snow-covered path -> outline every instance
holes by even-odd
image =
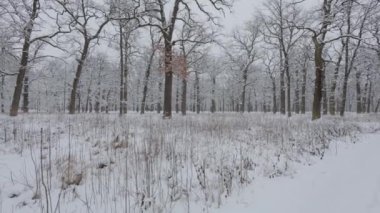
[[[341,142],[337,148],[333,147],[324,159],[309,167],[303,167],[292,177],[284,177],[273,179],[256,179],[255,183],[251,185],[236,197],[232,199],[220,209],[214,211],[217,213],[233,212],[246,213],[380,213],[380,133],[375,134],[362,135],[358,144],[342,144]]]

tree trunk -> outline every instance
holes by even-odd
[[[291,117],[291,78],[289,68],[289,60],[287,55],[285,55],[285,71],[287,79],[286,78],[287,86],[287,116],[290,117]]]
[[[151,69],[154,57],[155,52],[153,49],[152,52],[150,56],[147,68],[145,72],[144,80],[143,84],[144,83],[142,99],[141,106],[141,114],[144,114],[145,111],[146,99],[147,94],[148,90],[149,76],[150,78]]]
[[[367,99],[367,110],[366,108],[367,113],[370,113],[370,110],[372,102],[371,97],[372,97],[371,93],[372,95],[372,82],[373,81],[369,80],[369,89]]]
[[[281,66],[280,81],[280,113],[285,115],[286,113],[286,101],[285,84],[285,71],[283,67]]]
[[[124,42],[123,35],[123,27],[121,21],[119,24],[119,35],[120,33],[119,41],[120,67],[120,86],[119,97],[120,101],[119,106],[119,115],[123,115],[124,113],[124,91],[124,61],[123,40]]]
[[[324,61],[322,57],[323,51],[323,44],[318,43],[316,36],[312,39],[314,40],[315,48],[315,77],[316,75],[315,81],[314,96],[313,103],[312,116],[312,120],[320,119],[321,117],[321,105],[323,88],[324,70]]]
[[[89,46],[89,42],[86,38],[84,45],[81,56],[80,61],[79,59],[78,63],[75,76],[73,83],[70,99],[69,106],[69,114],[75,114],[76,98],[78,86],[84,63],[87,57]]]
[[[336,103],[335,96],[337,84],[337,82],[339,75],[339,71],[341,63],[343,56],[343,52],[345,47],[345,43],[342,47],[341,52],[339,52],[339,54],[337,62],[335,67],[333,79],[330,90],[329,103],[329,112],[331,115],[335,115],[336,111],[336,106],[335,108]]]
[[[24,78],[23,93],[23,105],[22,109],[24,113],[28,113],[29,111],[29,81],[28,74],[26,74]]]
[[[307,69],[305,66],[303,69],[303,79],[301,91],[301,114],[305,114],[306,110],[306,92],[307,76]]]
[[[361,81],[360,83],[361,72],[357,71],[356,74],[356,97],[357,113],[362,113],[362,109],[361,96],[362,98],[361,91]]]
[[[178,115],[179,111],[179,79],[177,76],[176,85],[175,84],[176,88],[175,101],[175,110]]]
[[[324,74],[323,81],[323,115],[327,115],[328,111],[328,105],[327,92],[327,88],[325,75]]]
[[[130,50],[128,40],[128,38],[125,38],[124,49],[124,68],[123,77],[124,81],[123,90],[123,114],[126,114],[128,110],[128,84],[129,66],[128,67],[129,60],[129,55],[128,51]]]
[[[272,110],[275,115],[277,112],[277,102],[276,89],[276,85],[275,78],[273,77],[271,77],[272,83],[272,93],[273,103]]]
[[[199,114],[201,109],[200,110],[201,105],[200,94],[200,82],[199,75],[196,71],[195,75],[196,75],[195,81],[196,89],[196,113]]]
[[[19,108],[19,104],[23,87],[23,83],[24,79],[27,69],[29,56],[30,42],[31,37],[33,28],[34,26],[34,21],[37,17],[38,12],[39,8],[39,2],[38,0],[34,0],[33,3],[31,16],[29,21],[24,29],[24,41],[22,49],[21,60],[19,70],[16,81],[16,84],[13,96],[12,101],[10,112],[10,116],[17,116]]]
[[[378,99],[376,106],[374,110],[375,113],[377,113],[379,109],[380,105],[380,99]]]
[[[243,84],[241,96],[241,101],[240,112],[243,113],[244,113],[245,109],[246,101],[246,91],[248,76],[248,69],[245,69],[243,72]]]
[[[211,107],[210,109],[211,113],[215,113],[216,109],[215,93],[216,79],[215,77],[212,77],[212,84],[211,99]]]
[[[162,109],[162,104],[161,106],[162,98],[161,94],[162,92],[162,82],[159,82],[158,85],[158,94],[157,109],[157,113],[160,114]]]
[[[165,78],[164,97],[164,113],[163,117],[166,118],[171,118],[172,114],[172,83],[173,79],[172,64],[172,44],[170,43],[170,39],[165,38]]]
[[[1,85],[0,89],[1,89],[0,93],[1,105],[1,113],[4,113],[5,112],[5,108],[4,105],[5,107],[4,100],[5,102],[4,93],[4,89],[5,79],[5,75],[3,75],[5,74],[1,75]]]
[[[294,109],[295,113],[298,114],[300,113],[300,105],[299,90],[299,72],[297,69],[296,74],[296,86],[295,90]]]
[[[186,115],[187,98],[187,80],[185,76],[182,80],[182,90],[181,107],[181,111],[182,115]]]
[[[343,82],[342,93],[342,99],[340,107],[340,116],[344,116],[346,106],[347,90],[348,80],[349,76],[346,74],[345,74]]]

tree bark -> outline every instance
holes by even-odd
[[[211,98],[211,107],[210,109],[211,113],[215,113],[216,109],[215,93],[216,82],[216,78],[214,77],[212,77],[212,83]]]
[[[182,80],[182,89],[181,106],[181,111],[182,115],[186,115],[187,98],[187,79],[185,76]]]
[[[21,60],[19,71],[17,76],[15,89],[13,95],[11,107],[10,112],[10,116],[17,116],[18,114],[20,100],[23,87],[23,83],[24,79],[27,69],[29,57],[30,41],[34,25],[34,21],[37,17],[38,14],[39,0],[34,0],[33,2],[32,13],[29,21],[24,29],[24,41],[22,49]]]
[[[339,71],[341,63],[343,56],[343,52],[345,47],[345,43],[344,43],[340,52],[339,53],[337,62],[335,67],[333,79],[330,90],[329,103],[329,112],[331,115],[335,115],[336,111],[336,106],[335,108],[336,103],[335,96],[337,84],[338,77],[339,75]]]
[[[313,103],[312,116],[312,120],[320,119],[321,117],[321,106],[323,85],[324,73],[324,61],[322,57],[324,45],[319,43],[316,37],[312,37],[315,45],[315,77],[316,75],[315,82],[314,94]]]
[[[24,113],[28,113],[29,111],[29,81],[28,74],[26,74],[24,78],[23,89],[23,105],[22,109]]]
[[[155,51],[153,50],[150,56],[147,68],[145,72],[144,81],[143,94],[142,96],[141,109],[140,113],[144,115],[146,102],[146,98],[148,91],[148,87],[149,79],[151,71],[151,69],[153,62]]]
[[[275,115],[277,112],[277,105],[276,86],[275,77],[271,77],[272,83],[272,93],[273,103],[272,110]]]
[[[176,80],[176,86],[175,101],[175,110],[178,115],[179,111],[179,77],[177,77]]]
[[[163,117],[166,118],[171,118],[172,114],[172,84],[173,80],[172,63],[172,45],[168,39],[165,39],[165,78],[164,97],[164,113]]]
[[[370,111],[372,102],[371,98],[372,96],[372,82],[373,81],[369,80],[369,89],[367,99],[367,110],[366,108],[367,113],[368,113],[372,112]]]
[[[5,112],[4,101],[5,101],[4,94],[4,89],[5,79],[5,75],[3,75],[5,74],[1,75],[1,85],[0,89],[1,89],[0,93],[1,105],[1,113],[4,113]]]
[[[327,115],[328,113],[328,106],[327,91],[326,78],[324,73],[323,82],[323,104],[322,102],[323,106],[323,115]]]
[[[245,109],[246,101],[246,91],[248,76],[248,69],[245,69],[243,72],[243,84],[241,96],[241,101],[240,112],[243,113],[244,113]]]
[[[288,56],[289,55],[285,54],[285,71],[287,79],[287,110],[287,116],[290,117],[291,117],[291,78],[289,68],[289,61]]]
[[[280,113],[284,115],[286,114],[286,100],[285,83],[285,70],[283,66],[281,66],[280,77]],[[281,51],[281,55],[280,60],[282,61],[282,52]],[[281,62],[281,63],[282,64],[283,62]]]
[[[296,86],[295,90],[294,109],[295,113],[298,114],[300,113],[300,105],[299,90],[299,72],[300,71],[296,70]]]
[[[82,51],[80,61],[79,59],[78,63],[74,80],[71,92],[69,106],[69,114],[75,114],[76,99],[78,84],[79,86],[79,81],[83,68],[84,63],[87,57],[89,46],[89,41],[87,38],[84,43],[83,49]]]
[[[120,101],[119,106],[119,114],[120,116],[124,114],[124,92],[124,52],[123,47],[124,43],[123,34],[123,28],[122,23],[119,23],[119,35],[120,33],[119,41],[119,45],[120,63],[120,86],[119,97]]]
[[[200,93],[200,82],[199,75],[196,71],[195,75],[196,75],[195,81],[196,89],[196,113],[199,114],[201,109],[200,110],[201,106]]]
[[[357,113],[362,113],[362,107],[361,96],[362,98],[361,91],[361,84],[360,80],[361,76],[361,72],[357,70],[356,71],[356,107]]]
[[[303,79],[301,91],[301,114],[305,114],[306,112],[306,92],[307,76],[307,70],[306,66],[304,67],[303,68]]]

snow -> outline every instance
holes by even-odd
[[[79,115],[33,114],[13,118],[0,116],[0,213],[16,212],[21,213],[46,212],[47,208],[52,212],[92,212],[96,213],[111,212],[159,212],[168,213],[197,212],[223,213],[230,212],[255,213],[274,213],[321,212],[325,213],[380,212],[380,172],[376,164],[380,161],[380,120],[378,115],[349,115],[345,118],[326,117],[316,122],[310,122],[310,115],[296,115],[289,119],[284,116],[260,113],[241,114],[237,113],[195,114],[190,113],[185,117],[175,115],[172,120],[163,120],[159,114],[151,113],[141,116],[130,112],[125,118],[114,114],[83,114]],[[79,174],[81,178],[78,184],[72,184]]]
[[[281,177],[274,179],[268,179],[262,178],[251,185],[238,196],[232,199],[241,200],[237,202],[230,202],[220,209],[212,212],[219,213],[229,212],[250,213],[317,213],[380,213],[380,134],[376,134],[365,134],[360,137],[360,142],[355,144],[340,143],[336,143],[335,148],[331,149],[324,159],[312,166],[300,168],[297,174],[292,177]]]

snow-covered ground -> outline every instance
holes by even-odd
[[[261,178],[242,191],[240,194],[228,200],[226,205],[219,209],[211,212],[220,213],[238,212],[241,213],[350,213],[380,213],[380,133],[370,134],[361,135],[359,143],[353,144],[335,143],[322,161],[318,161],[315,165],[301,167],[296,174],[290,177],[281,177],[274,179]]]
[[[174,116],[172,120],[163,120],[159,114],[140,115],[131,113],[121,119],[117,114],[45,115],[37,114],[23,115],[16,118],[0,115],[0,213],[71,212],[117,213],[122,212],[196,212],[292,212],[335,212],[376,212],[379,207],[379,168],[379,143],[380,115],[350,115],[346,118],[328,117],[312,123],[309,115],[296,115],[289,119],[284,116],[260,113],[241,114],[235,113],[224,113],[181,116]]]

